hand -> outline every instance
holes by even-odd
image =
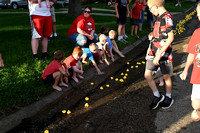
[[[186,80],[186,78],[188,73],[184,71],[178,76],[182,79],[180,80]]]
[[[153,36],[153,32],[151,32],[148,36],[149,40],[152,40]]]
[[[119,18],[119,14],[116,14],[116,18]]]
[[[93,40],[94,38],[94,36],[93,35],[89,35],[88,38],[89,40]]]
[[[156,56],[153,61],[153,64],[157,66],[158,64],[159,66],[160,55],[156,55]]]

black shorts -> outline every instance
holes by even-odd
[[[69,77],[70,79],[73,75],[73,70],[71,66],[68,70],[68,71],[70,75]]]
[[[163,75],[165,74],[169,74],[169,75],[173,74],[173,66],[172,62],[164,61],[159,61],[159,64],[161,65],[156,66],[153,64],[153,60],[147,60],[146,65],[146,69],[149,70],[153,71],[157,71],[157,70],[160,66],[160,69]]]
[[[130,18],[131,25],[139,25],[139,19],[135,18]]]
[[[46,84],[51,84],[55,82],[55,79],[53,78],[53,74],[48,75],[45,79],[45,81],[42,77],[42,79]]]

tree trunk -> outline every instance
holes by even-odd
[[[82,0],[69,0],[69,7],[68,14],[71,16],[77,17],[78,16],[82,13],[81,6]]]

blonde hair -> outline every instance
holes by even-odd
[[[196,11],[199,12],[200,12],[200,4],[199,2],[196,8]]]
[[[154,6],[154,5],[158,7],[160,7],[164,6],[164,4],[165,0],[148,0],[147,3],[148,6]]]
[[[93,48],[97,49],[98,48],[97,44],[93,43],[92,42],[89,46],[89,48]]]
[[[78,46],[79,47],[75,47],[73,51],[74,56],[75,55],[78,54],[78,56],[82,56],[83,52],[81,48]]]
[[[107,40],[107,38],[105,34],[101,34],[99,37],[99,41],[106,40]]]
[[[54,52],[54,59],[58,61],[62,61],[63,60],[65,55],[64,51],[58,50]]]
[[[110,30],[109,32],[109,36],[110,35],[114,34],[114,37],[116,37],[116,33],[117,34],[115,30]]]

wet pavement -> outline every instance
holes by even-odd
[[[170,109],[164,110],[159,108],[155,110],[150,110],[148,106],[151,102],[152,98],[152,93],[146,81],[143,76],[144,72],[145,64],[143,64],[144,58],[149,41],[144,41],[133,49],[126,53],[126,59],[119,59],[109,67],[105,68],[104,71],[109,75],[100,76],[96,76],[83,84],[74,88],[77,91],[73,91],[68,95],[63,96],[62,100],[44,110],[32,117],[23,120],[19,126],[9,131],[12,132],[43,132],[47,130],[50,132],[60,133],[71,132],[77,133],[82,132],[116,132],[114,133],[123,132],[140,132],[144,133],[149,132],[162,132],[199,133],[200,131],[200,122],[192,122],[190,115],[192,108],[190,104],[191,85],[189,83],[189,78],[185,81],[181,81],[178,76],[184,67],[187,55],[184,53],[193,31],[199,26],[199,22],[196,19],[196,13],[191,20],[184,24],[186,29],[182,34],[176,36],[173,45],[174,67],[174,72],[172,76],[173,84],[172,96],[175,100],[174,104]],[[68,115],[62,113],[62,110],[70,110],[72,114]],[[160,86],[159,90],[165,95],[165,88]],[[178,19],[183,19],[186,14],[180,15]],[[86,102],[90,105],[87,109],[84,106]],[[85,97],[89,97],[89,101],[85,102]],[[101,84],[96,84],[96,82],[102,80]],[[115,81],[117,77],[119,81]],[[94,85],[90,85],[91,81]],[[103,90],[99,89],[103,86]],[[191,68],[189,73],[191,75]]]

